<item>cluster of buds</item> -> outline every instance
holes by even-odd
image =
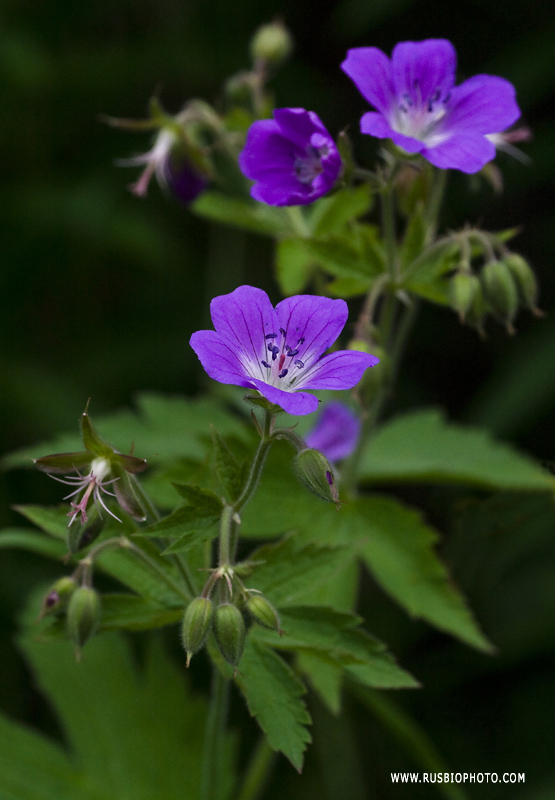
[[[258,591],[244,588],[241,583],[241,590],[234,603],[231,596],[222,602],[216,604],[207,596],[203,595],[194,599],[185,610],[181,631],[182,643],[187,656],[187,668],[191,659],[204,645],[209,633],[213,633],[218,649],[225,660],[236,670],[244,650],[248,623],[253,622],[282,635],[279,614],[269,601]]]
[[[500,259],[492,258],[483,266],[478,276],[467,264],[450,278],[449,293],[451,306],[459,315],[461,322],[469,324],[482,333],[486,316],[491,313],[496,319],[503,323],[510,334],[515,332],[513,323],[520,307],[528,308],[535,316],[542,316],[543,312],[537,307],[538,287],[534,273],[525,259],[516,253],[506,253]]]
[[[147,468],[146,460],[119,452],[102,440],[95,430],[86,410],[79,421],[85,451],[48,455],[35,459],[34,463],[37,468],[56,480],[71,486],[72,490],[63,500],[70,500],[68,531],[68,549],[72,554],[91,542],[101,530],[103,511],[121,523],[120,519],[108,506],[104,497],[113,497],[122,510],[138,521],[145,521],[146,515],[133,476]],[[91,502],[100,518],[100,526],[97,519],[90,519]],[[81,525],[73,526],[76,521]]]
[[[67,636],[76,645],[76,657],[80,660],[82,647],[93,635],[99,626],[101,611],[100,597],[96,590],[89,585],[89,576],[90,566],[85,559],[73,576],[65,576],[59,579],[52,585],[43,598],[40,614],[40,618],[50,615],[65,615]]]

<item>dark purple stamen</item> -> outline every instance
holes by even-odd
[[[297,345],[301,345],[305,342],[305,338],[303,337],[302,337],[297,341]]]
[[[261,360],[261,364],[265,367],[269,369],[271,368],[270,364],[263,360],[262,362]]]
[[[329,485],[332,486],[333,484],[333,478],[332,474],[328,469],[326,472],[326,478]]]
[[[285,329],[280,327],[279,330],[283,337],[287,336],[286,335],[286,333]]]
[[[298,368],[303,368],[304,366],[304,361],[303,363],[300,359],[296,359],[294,363]]]
[[[278,377],[280,378],[284,378],[287,375],[288,371],[288,369],[284,369],[279,373]]]
[[[299,353],[299,352],[298,348],[293,350],[290,346],[286,345],[285,348],[286,352],[289,357],[293,357]]]
[[[277,334],[275,333],[268,333],[270,334],[266,334],[265,338],[268,339],[272,339],[277,337]]]

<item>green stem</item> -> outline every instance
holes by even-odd
[[[246,484],[239,498],[233,504],[233,508],[236,513],[241,511],[251,498],[258,484],[266,457],[273,442],[273,438],[271,432],[274,416],[272,412],[265,410],[264,425],[261,439],[250,470]]]
[[[310,237],[311,231],[300,206],[287,206],[286,209],[288,215],[294,232],[299,236],[303,238]]]
[[[230,682],[223,677],[216,665],[213,665],[212,683],[209,708],[206,723],[204,741],[199,800],[217,800],[221,797],[223,770],[224,738],[228,707]]]
[[[447,169],[434,169],[434,176],[429,200],[425,212],[425,216],[427,224],[426,244],[430,243],[435,237],[437,230],[439,214],[445,191],[447,178]]]
[[[255,751],[249,763],[237,800],[258,800],[267,782],[271,770],[275,761],[276,754],[270,747],[264,734],[260,739]]]
[[[392,282],[397,280],[398,263],[397,262],[397,248],[395,228],[395,214],[394,193],[391,181],[382,191],[381,196],[383,234],[386,253],[386,268]]]

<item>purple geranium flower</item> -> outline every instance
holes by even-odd
[[[333,140],[316,113],[299,108],[275,109],[273,120],[263,120],[253,123],[249,130],[244,148],[239,157],[239,165],[245,176],[256,182],[251,191],[252,198],[276,206],[309,204],[328,192],[336,181],[342,166],[341,159]]]
[[[323,357],[323,353],[337,338],[346,323],[348,312],[346,301],[306,295],[292,297],[280,302],[274,309],[266,292],[250,286],[241,286],[231,293],[214,298],[211,303],[211,315],[216,330],[197,331],[192,336],[190,342],[208,375],[221,383],[237,385],[257,390],[272,403],[295,415],[312,413],[318,407],[318,399],[305,390],[327,389],[342,390],[352,388],[360,380],[365,369],[378,363],[377,357],[357,351],[337,351]]]
[[[362,94],[377,111],[365,113],[361,119],[361,132],[381,138],[388,138],[409,153],[419,153],[436,167],[457,169],[467,173],[475,173],[495,157],[495,145],[487,136],[504,130],[515,122],[520,115],[512,84],[499,76],[477,75],[455,87],[456,52],[452,44],[444,39],[430,39],[419,42],[404,42],[396,45],[390,59],[380,50],[374,47],[350,49],[342,67]]]
[[[361,424],[359,417],[355,414],[344,404],[336,401],[325,405],[314,427],[305,438],[306,446],[319,450],[332,462],[340,461],[348,457],[355,449],[360,433]]]
[[[182,203],[187,204],[193,201],[204,189],[208,182],[206,177],[195,170],[185,158],[178,154],[182,146],[176,132],[167,128],[162,128],[159,132],[152,148],[145,153],[128,159],[122,159],[118,163],[125,166],[146,165],[140,177],[130,188],[133,193],[138,196],[145,196],[152,176],[155,175],[161,188],[169,188],[172,192]]]

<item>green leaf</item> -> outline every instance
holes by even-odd
[[[305,245],[312,258],[325,270],[336,277],[349,277],[361,280],[372,278],[383,272],[383,264],[379,259],[377,253],[371,250],[365,236],[360,233],[360,225],[356,229],[345,234],[333,234],[320,239],[306,239]]]
[[[102,600],[101,630],[106,631],[122,629],[133,630],[145,630],[160,627],[178,622],[183,614],[183,608],[172,609],[162,608],[136,595],[124,594],[109,594],[103,593]]]
[[[487,488],[539,491],[553,490],[555,481],[528,457],[518,452],[507,444],[495,441],[487,431],[446,421],[440,410],[425,410],[411,413],[395,418],[381,427],[371,441],[364,454],[361,469],[361,479],[374,482],[408,482],[455,483]]]
[[[36,531],[14,528],[8,528],[0,531],[0,548],[16,548],[26,550],[55,559],[61,558],[66,552],[66,548],[61,542],[55,541],[41,533]]]
[[[215,428],[211,426],[214,454],[215,468],[223,488],[227,495],[228,499],[232,502],[238,498],[244,484],[245,477],[243,468],[228,447],[225,441],[219,434]]]
[[[203,738],[198,732],[204,729],[206,711],[204,702],[190,694],[183,671],[170,660],[160,646],[160,640],[152,640],[146,655],[145,666],[138,672],[130,647],[123,638],[114,634],[106,634],[95,638],[88,643],[81,663],[76,666],[73,648],[66,642],[39,643],[25,639],[23,646],[41,688],[56,710],[66,739],[72,752],[72,762],[79,763],[95,793],[88,796],[108,800],[173,800],[177,797],[198,797]],[[35,781],[40,785],[40,775],[34,774]]]
[[[274,236],[288,232],[291,226],[288,215],[284,209],[252,201],[233,198],[214,191],[204,191],[190,207],[193,212],[205,218],[253,232],[265,235]]]
[[[357,500],[346,509],[352,536],[357,542],[360,554],[374,577],[384,590],[405,608],[411,616],[424,619],[436,627],[485,652],[492,652],[492,646],[479,629],[462,595],[451,582],[447,571],[434,550],[438,537],[437,533],[423,522],[420,514],[391,498],[376,496]]]
[[[188,507],[193,508],[198,518],[217,516],[221,513],[223,505],[221,500],[214,492],[196,485],[187,484],[173,483],[174,487],[182,497],[188,503]]]
[[[282,239],[277,242],[275,256],[276,276],[282,293],[287,296],[298,294],[306,287],[314,271],[315,263],[314,259],[306,245],[305,239],[291,237]]]
[[[220,515],[215,513],[209,514],[207,509],[203,512],[193,506],[186,505],[180,507],[159,522],[140,532],[140,536],[152,537],[159,538],[159,537],[172,538],[181,537],[184,533],[212,527],[219,521]]]
[[[47,533],[57,539],[66,540],[68,527],[67,512],[67,506],[48,507],[44,507],[36,505],[17,505],[13,507],[26,518]]]
[[[14,721],[0,713],[0,795],[3,800],[109,800],[102,786],[92,787],[81,769],[77,767],[67,753],[59,746],[45,737]]]
[[[332,582],[335,574],[340,573],[353,557],[352,549],[347,548],[320,547],[315,544],[298,544],[292,536],[276,543],[263,546],[252,553],[252,560],[266,562],[256,568],[249,582],[250,586],[263,592],[274,605],[279,606],[290,605],[304,595],[314,591],[315,587]]]
[[[401,264],[403,271],[407,267],[422,253],[426,239],[428,226],[425,219],[423,206],[421,202],[409,220],[401,245],[399,253]]]
[[[311,210],[310,223],[313,233],[317,237],[332,233],[339,233],[351,220],[361,217],[371,209],[373,199],[371,190],[368,184],[361,184],[356,187],[346,187],[336,192],[329,197],[323,198],[312,204]]]
[[[362,279],[351,277],[342,277],[334,280],[326,284],[326,292],[333,296],[347,299],[358,295],[366,294],[372,283],[372,279]]]
[[[451,241],[437,243],[423,252],[407,265],[405,275],[402,282],[403,288],[430,301],[443,305],[448,305],[449,297],[448,282],[444,277],[455,267],[459,257],[459,246]]]
[[[311,738],[306,726],[312,721],[301,698],[306,692],[304,685],[295,675],[290,667],[272,650],[259,642],[254,641],[252,637],[248,637],[236,680],[246,700],[250,714],[256,718],[267,738],[270,746],[273,750],[282,752],[299,772],[302,770],[304,751]]]

